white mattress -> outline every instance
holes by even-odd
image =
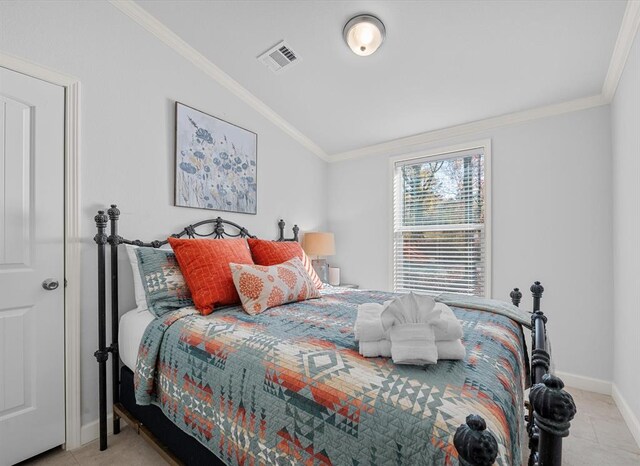
[[[119,356],[123,363],[133,371],[135,371],[138,352],[139,347],[145,331],[147,327],[154,319],[154,315],[147,309],[143,310],[135,309],[125,313],[120,319],[118,340]]]

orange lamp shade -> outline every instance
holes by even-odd
[[[307,255],[316,256],[329,256],[335,254],[335,242],[333,233],[323,232],[306,232],[303,237],[302,246]]]

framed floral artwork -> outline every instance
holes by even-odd
[[[176,101],[176,130],[175,205],[180,206],[252,214],[257,213],[257,134]]]

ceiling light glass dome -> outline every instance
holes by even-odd
[[[360,56],[367,56],[373,54],[380,46],[384,40],[386,32],[384,24],[377,18],[371,15],[358,15],[349,20],[344,27],[343,34],[345,40],[347,44],[354,53]]]

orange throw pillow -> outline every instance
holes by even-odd
[[[295,258],[300,259],[303,265],[305,270],[309,275],[314,284],[317,289],[323,289],[323,284],[313,268],[311,262],[299,243],[294,241],[292,242],[284,242],[272,241],[249,238],[248,241],[254,263],[257,265],[270,266],[280,264]]]
[[[240,299],[234,285],[229,263],[244,264],[253,264],[250,251],[245,239],[179,239],[171,237],[167,239],[173,250],[190,291],[196,308],[204,315],[210,314],[216,306],[230,305],[239,303]]]

